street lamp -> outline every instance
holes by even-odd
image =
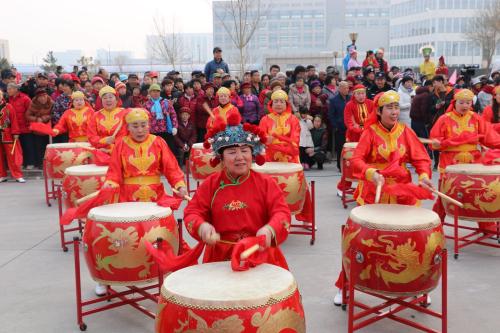
[[[350,32],[352,33],[349,33],[349,37],[352,42],[352,45],[355,45],[355,43],[358,37],[358,33],[354,32]]]
[[[334,51],[333,53],[334,57],[334,63],[336,70],[337,68],[337,58],[339,54],[339,53],[338,51]]]

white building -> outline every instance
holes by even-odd
[[[485,8],[496,0],[391,0],[390,25],[390,51],[388,55],[391,65],[406,66],[417,66],[421,63],[423,58],[419,51],[422,46],[428,44],[432,44],[435,50],[433,56],[436,62],[441,55],[445,55],[445,60],[448,65],[481,64],[482,56],[480,48],[465,38],[464,33],[468,29],[470,21],[475,15],[475,11]],[[497,54],[500,52],[497,47]]]
[[[0,58],[5,58],[10,61],[10,54],[9,41],[4,39],[0,39]]]
[[[83,54],[83,50],[67,50],[65,51],[54,51],[53,54],[56,59],[57,59],[57,63],[58,65],[67,66],[77,65],[77,61],[81,58]]]

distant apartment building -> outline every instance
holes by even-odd
[[[10,56],[9,41],[5,39],[0,39],[0,58],[5,58],[10,61]]]
[[[57,63],[58,65],[67,66],[78,65],[77,61],[83,56],[83,51],[81,50],[67,50],[65,51],[54,51],[53,54],[56,59],[57,59]]]
[[[409,66],[416,66],[422,62],[422,56],[419,51],[422,46],[428,44],[433,45],[435,51],[432,57],[437,60],[443,54],[448,65],[474,64],[481,65],[482,55],[480,47],[465,38],[464,33],[469,29],[469,25],[477,10],[484,9],[496,0],[391,0],[390,23],[390,65]],[[500,45],[496,49],[496,55],[500,54]]]

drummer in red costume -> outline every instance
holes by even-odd
[[[500,135],[480,116],[472,110],[473,100],[474,96],[473,92],[467,89],[463,89],[455,93],[454,100],[450,105],[446,113],[439,117],[429,134],[432,141],[432,149],[440,151],[439,168],[440,174],[444,173],[447,166],[449,165],[469,163],[478,163],[481,158],[481,152],[478,148],[478,143],[489,148],[500,148]],[[433,208],[443,221],[446,215],[440,198],[438,198]]]
[[[288,100],[288,96],[284,90],[277,90],[271,96],[271,100],[268,107],[269,113],[261,119],[259,126],[267,135],[266,156],[266,161],[271,162],[283,162],[300,163],[299,153],[300,125],[298,118],[291,113],[291,106]]]
[[[353,97],[346,105],[344,111],[344,121],[346,128],[346,142],[358,142],[365,127],[365,123],[375,109],[374,102],[366,98],[366,89],[364,85],[359,84],[353,87]],[[349,190],[353,184],[349,181],[341,180],[337,185],[338,195],[341,196],[341,191]]]
[[[407,162],[413,165],[419,177],[419,184],[423,187],[430,190],[434,188],[430,180],[431,170],[431,163],[428,153],[413,131],[404,124],[398,121],[400,112],[399,101],[399,94],[394,91],[389,91],[376,96],[376,103],[377,109],[366,122],[366,127],[362,134],[351,160],[355,176],[360,179],[358,186],[354,195],[359,205],[371,204],[375,202],[375,190],[378,183],[384,184],[411,183],[411,175],[406,166]],[[419,205],[419,201],[412,197],[402,196],[395,196],[382,193],[379,203],[394,204]],[[382,175],[384,168],[395,162],[402,172],[395,178],[389,176],[385,177]],[[342,297],[340,289],[334,299],[334,305],[341,305]],[[338,288],[342,288],[343,280],[342,273],[336,284]]]
[[[351,161],[355,176],[360,180],[354,196],[360,205],[374,203],[375,195],[374,189],[378,182],[390,184],[411,182],[411,175],[406,166],[407,162],[414,166],[421,185],[427,188],[433,188],[430,180],[431,172],[431,161],[425,148],[414,132],[404,124],[398,121],[400,111],[399,102],[399,95],[394,91],[389,91],[380,95],[377,102],[376,121],[369,125],[364,131],[356,148]],[[379,203],[393,203],[411,205],[417,204],[417,200],[408,197],[394,196],[383,193]],[[397,179],[392,177],[385,177],[378,171],[387,167],[394,159],[398,160],[397,164],[404,170],[404,175],[399,175]]]
[[[118,99],[116,95],[116,91],[110,86],[105,86],[99,91],[99,95],[102,100],[103,108],[97,112],[94,113],[90,121],[87,134],[89,141],[95,148],[104,149],[110,152],[115,142],[120,138],[128,134],[123,120],[128,110],[118,107]]]
[[[366,98],[366,89],[363,85],[359,84],[353,87],[353,97],[346,105],[344,111],[344,122],[347,130],[346,135],[346,142],[358,142],[364,129],[365,122],[369,117],[371,113],[375,110],[374,102]]]
[[[495,129],[499,134],[500,132],[500,85],[495,87],[493,95],[493,100],[491,105],[486,106],[483,112],[482,116],[485,121],[492,124],[493,129]]]
[[[94,111],[88,102],[86,102],[84,94],[80,91],[76,91],[71,94],[72,104],[72,108],[65,111],[60,119],[53,129],[54,135],[62,134],[68,132],[69,134],[69,142],[88,142],[87,131],[89,122],[94,113]]]
[[[219,116],[225,123],[229,113],[234,111],[239,112],[237,107],[234,106],[231,102],[231,93],[229,89],[224,87],[222,87],[217,90],[216,96],[218,100],[219,106],[218,106],[212,110],[214,117],[208,118],[206,126],[207,131],[213,127],[215,121]]]
[[[241,119],[238,113],[231,113],[227,120],[228,124],[224,125],[224,120],[218,118],[212,130],[207,133],[205,146],[211,145],[216,155],[216,159],[220,159],[223,166],[223,170],[210,176],[201,184],[192,200],[188,204],[184,211],[184,219],[187,230],[195,239],[203,241],[208,245],[205,251],[203,262],[209,262],[230,260],[234,244],[243,238],[263,235],[266,240],[266,245],[269,249],[268,263],[287,268],[286,260],[278,247],[287,238],[290,226],[291,214],[282,192],[274,180],[268,176],[251,170],[252,156],[260,164],[264,163],[264,158],[261,154],[265,138],[257,127],[252,125],[240,125]]]
[[[120,187],[120,202],[143,201],[156,201],[162,197],[164,190],[160,177],[164,175],[171,187],[179,191],[181,197],[185,196],[187,192],[183,174],[174,156],[163,139],[149,133],[149,112],[143,109],[136,108],[130,110],[125,117],[129,134],[123,137],[123,139],[117,142],[111,156],[108,170],[103,188]]]
[[[18,140],[20,132],[16,116],[16,113],[13,107],[5,101],[2,90],[0,90],[0,182],[7,182],[7,171],[4,164],[4,154],[9,169],[13,178],[15,178],[18,183],[25,183],[21,169],[23,161],[22,150],[20,143]]]

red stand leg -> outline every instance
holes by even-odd
[[[447,278],[447,259],[448,255],[446,249],[443,249],[442,254],[442,260],[441,264],[442,270],[442,280],[441,278],[442,287],[442,333],[447,333],[447,316],[448,312],[447,295],[448,295],[447,291],[448,287]]]
[[[459,255],[459,251],[458,240],[459,240],[458,233],[458,213],[459,207],[455,206],[454,211],[454,258],[457,259]]]
[[[312,207],[312,215],[311,238],[310,245],[314,245],[316,236],[316,221],[315,192],[315,181],[311,181],[311,185]]]
[[[77,323],[81,331],[85,331],[87,327],[83,320],[82,308],[83,308],[81,293],[81,285],[80,264],[79,247],[80,241],[78,237],[74,237],[73,241],[74,255],[75,279],[76,304],[77,308]]]
[[[48,179],[46,167],[46,162],[44,158],[42,169],[44,181],[45,197],[46,203],[49,208],[51,206],[49,194]]]

